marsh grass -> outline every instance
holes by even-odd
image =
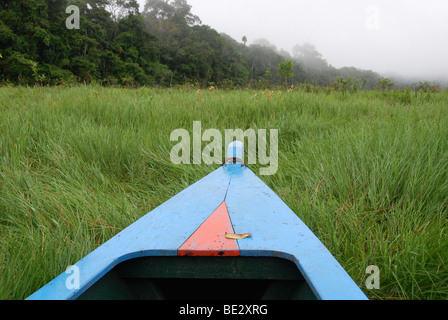
[[[0,88],[0,299],[23,299],[130,224],[199,179],[216,169],[217,165],[172,165],[169,156],[173,143],[169,140],[172,129],[184,128],[192,132],[192,121],[202,121],[202,128],[231,129],[279,129],[279,169],[276,175],[261,177],[317,235],[369,297],[377,299],[448,299],[448,93],[380,92],[360,92],[346,95],[336,92],[309,93],[297,90],[279,92],[172,89],[161,90],[144,88],[133,90],[80,86],[68,88]],[[366,290],[366,267],[377,265],[381,272],[381,290]],[[251,168],[257,174],[259,166],[255,165]]]

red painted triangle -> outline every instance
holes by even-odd
[[[235,240],[227,239],[225,236],[226,233],[234,233],[225,201],[209,216],[209,217],[178,250],[178,256],[239,256],[240,254],[239,248]]]

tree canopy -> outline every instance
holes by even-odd
[[[265,39],[258,39],[249,45],[245,35],[240,42],[203,24],[198,16],[194,15],[186,0],[147,0],[141,13],[137,0],[3,0],[0,4],[0,82],[6,83],[32,85],[36,84],[87,83],[96,82],[105,85],[120,85],[133,86],[152,85],[171,86],[179,84],[194,83],[205,86],[218,85],[229,87],[240,86],[264,86],[268,84],[282,84],[286,79],[289,83],[312,82],[319,84],[327,84],[342,76],[365,79],[374,86],[380,78],[376,73],[353,68],[337,69],[329,65],[311,44],[298,45],[294,48],[292,57],[285,50],[279,50]],[[80,10],[80,29],[68,29],[65,23],[68,17],[65,9],[70,5],[76,5]],[[287,60],[294,64],[294,68],[286,74],[281,66],[289,68]]]

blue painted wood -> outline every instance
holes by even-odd
[[[244,148],[244,144],[242,142],[238,141],[233,141],[235,142],[230,143],[227,149],[227,158],[236,158],[243,159]]]
[[[80,286],[79,290],[67,289],[66,282],[71,275],[70,273],[63,273],[29,297],[30,300],[62,300],[75,299],[79,296],[106,273],[119,263],[129,259],[145,256],[176,256],[178,248],[182,245],[207,218],[214,211],[223,203],[230,179],[231,174],[222,167],[203,179],[189,187],[130,226],[75,264],[80,270]]]
[[[71,275],[63,273],[27,299],[75,299],[115,266],[126,260],[146,256],[176,256],[180,247],[209,216],[226,200],[231,221],[236,233],[251,233],[253,237],[237,241],[242,256],[270,256],[288,259],[295,263],[319,299],[346,299],[363,300],[367,298],[342,267],[320,241],[287,205],[249,169],[238,164],[227,164],[191,186],[154,210],[75,264],[80,270],[80,290],[67,289],[66,282]]]
[[[228,207],[229,215],[236,233],[251,233],[253,237],[238,241],[242,256],[272,256],[285,258],[295,262],[318,299],[341,300],[363,300],[368,299],[346,272],[322,243],[300,219],[279,197],[248,168],[236,165],[226,166],[232,173],[232,177],[226,197],[226,203]]]

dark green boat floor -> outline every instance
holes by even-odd
[[[288,260],[270,257],[144,257],[123,262],[113,269],[81,295],[78,299],[87,300],[226,300],[265,300],[314,299],[316,298],[294,263]]]

